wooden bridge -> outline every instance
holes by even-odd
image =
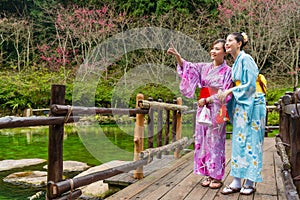
[[[276,106],[280,115],[280,133],[275,137],[264,137],[263,160],[263,171],[262,169],[263,182],[256,184],[257,191],[251,195],[247,196],[238,193],[227,195],[223,195],[219,192],[224,188],[217,189],[203,188],[200,184],[205,177],[193,174],[193,152],[188,153],[181,158],[140,180],[105,199],[108,200],[135,200],[139,199],[148,200],[158,199],[165,200],[169,200],[228,199],[257,199],[281,200],[285,199],[292,200],[299,200],[297,189],[299,192],[300,180],[299,172],[300,170],[300,154],[300,125],[299,120],[300,116],[297,104],[300,98],[300,90],[293,92],[288,92],[281,98]],[[226,140],[226,168],[225,172],[224,185],[229,185],[233,179],[229,174],[230,170],[231,140]]]
[[[180,151],[192,143],[192,139],[181,138],[181,128],[182,114],[188,114],[186,106],[182,106],[180,97],[171,104],[159,102],[144,101],[142,95],[137,95],[137,105],[135,109],[126,109],[83,107],[65,105],[65,86],[59,85],[52,85],[51,92],[50,113],[49,117],[8,117],[0,118],[0,129],[33,126],[49,126],[47,193],[46,199],[51,200],[77,199],[82,193],[80,187],[121,174],[132,172],[132,177],[136,179],[133,184],[106,198],[119,200],[124,199],[163,199],[168,200],[185,199],[278,199],[299,200],[298,192],[300,188],[300,112],[298,108],[300,92],[290,93],[281,98],[277,106],[280,116],[280,134],[274,138],[265,137],[263,160],[263,183],[256,184],[257,192],[249,196],[242,196],[237,193],[226,196],[221,195],[218,189],[214,190],[201,187],[200,183],[204,177],[193,175],[193,151],[180,158]],[[62,150],[63,144],[64,124],[78,121],[80,117],[78,113],[87,115],[94,114],[120,114],[136,116],[136,124],[134,132],[134,161],[128,163],[121,166],[75,178],[63,180],[63,154]],[[143,167],[151,163],[154,154],[159,158],[166,152],[174,152],[174,160],[144,178]],[[154,136],[153,117],[155,112],[158,119],[157,129],[162,130],[163,121],[162,116],[162,111],[166,112],[165,133],[158,131],[156,145],[154,149]],[[231,143],[229,139],[226,144],[226,153],[227,163],[224,185],[230,184],[231,180],[229,175],[230,165]],[[144,149],[144,115],[148,115],[148,127],[147,138],[148,148]],[[195,112],[192,110],[193,116],[195,122]],[[169,136],[172,141],[169,143]],[[172,124],[170,132],[170,124]]]
[[[159,170],[134,183],[109,197],[105,200],[136,200],[140,199],[145,200],[154,200],[158,199],[165,200],[197,200],[201,199],[205,200],[212,199],[243,199],[282,200],[287,199],[285,193],[284,184],[282,176],[282,162],[276,150],[274,137],[267,137],[264,142],[263,165],[263,169],[262,174],[263,178],[263,182],[256,185],[257,189],[256,193],[250,196],[241,195],[238,193],[227,195],[223,195],[220,193],[220,189],[211,189],[202,187],[200,184],[204,177],[193,174],[193,151],[176,160]],[[226,163],[227,163],[225,172],[224,185],[227,185],[231,183],[232,179],[229,175],[230,168],[231,140],[227,139],[226,142]]]

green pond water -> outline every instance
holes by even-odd
[[[113,160],[133,160],[133,137],[134,125],[114,126],[94,126],[65,126],[65,132],[63,146],[63,160],[72,160],[86,163],[91,166],[95,166]],[[0,160],[34,158],[48,159],[48,127],[33,127],[31,128],[26,128],[4,129],[0,130]],[[0,200],[24,200],[29,198],[38,192],[42,192],[44,193],[43,197],[37,199],[44,199],[45,195],[45,188],[33,188],[15,185],[3,182],[3,178],[12,173],[16,172],[37,170],[44,171],[43,166],[48,163],[44,163],[38,165],[0,172]],[[193,133],[191,125],[183,125],[182,130],[182,135],[185,136],[192,137]]]

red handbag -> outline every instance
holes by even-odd
[[[219,111],[216,116],[216,123],[221,124],[219,123],[223,123],[229,120],[228,112],[227,111],[226,105],[222,105]]]

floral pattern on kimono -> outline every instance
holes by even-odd
[[[230,175],[234,177],[248,179],[255,182],[262,182],[262,178],[261,174],[262,168],[262,162],[263,144],[265,128],[266,106],[265,97],[263,93],[256,92],[256,80],[258,73],[258,68],[251,56],[242,51],[241,50],[232,67],[232,78],[233,82],[239,82],[239,85],[233,89],[232,95],[232,99],[228,102],[227,106],[229,114],[233,127],[232,138],[232,149],[231,170]]]
[[[194,156],[194,174],[209,176],[222,181],[225,170],[225,146],[226,132],[225,128],[226,122],[217,124],[215,119],[222,105],[218,98],[216,93],[210,96],[213,100],[213,103],[207,105],[207,108],[210,110],[212,122],[212,126],[203,125],[196,122],[196,128],[194,136],[195,137]],[[232,82],[231,77],[231,69],[225,62],[221,65],[215,68],[214,67],[213,63],[194,63],[183,61],[183,66],[177,66],[177,71],[181,78],[180,87],[181,93],[188,98],[193,98],[195,95],[195,91],[197,87],[201,88],[206,87],[216,90],[220,89],[223,90],[230,88]],[[203,108],[198,106],[196,117],[197,122],[202,109]],[[227,101],[232,97],[228,96]]]

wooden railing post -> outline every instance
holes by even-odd
[[[181,112],[177,111],[176,116],[176,141],[180,140],[181,138],[182,121],[182,117]],[[174,158],[180,158],[180,149],[177,148],[174,153]],[[177,103],[178,105],[182,105],[182,98],[180,97],[177,98]]]
[[[139,153],[143,151],[144,149],[144,114],[136,114],[136,123],[134,131],[134,161],[140,160]],[[139,167],[138,166],[134,172],[134,178],[138,179],[142,179],[144,175],[143,174],[143,166]],[[138,105],[139,101],[144,100],[144,98],[143,94],[138,94],[136,97],[136,105],[137,109],[139,107]]]
[[[297,114],[297,117],[292,117],[291,120],[292,126],[293,128],[290,136],[291,146],[290,151],[291,149],[291,158],[292,172],[291,174],[293,178],[298,194],[300,194],[300,116],[298,116],[299,112],[300,113],[298,104],[300,103],[300,88],[297,88],[294,92],[293,97],[295,108],[295,113]]]
[[[170,127],[170,110],[166,110],[166,115],[165,126],[165,130],[164,145],[170,144],[169,143]],[[165,155],[167,155],[170,153],[167,151],[165,151]]]
[[[176,140],[176,133],[177,121],[176,123],[177,119],[177,112],[178,112],[177,110],[173,110],[172,115],[172,142],[175,142]],[[173,101],[174,105],[175,103],[176,105],[177,101],[175,98]]]
[[[290,145],[290,129],[291,127],[290,120],[289,120],[291,116],[285,112],[285,107],[291,104],[291,96],[289,95],[284,95],[281,99],[281,108],[282,110],[280,114],[282,115],[280,118],[280,135],[283,143]],[[286,146],[286,150],[288,155],[290,154],[290,147],[288,146]]]
[[[48,154],[47,179],[48,183],[51,182],[58,182],[62,180],[63,174],[63,145],[64,127],[64,123],[57,125],[50,125],[49,127],[48,150]],[[65,86],[63,85],[52,85],[51,90],[51,94],[50,107],[51,109],[51,105],[56,104],[64,105],[65,103]],[[47,199],[51,199],[53,198],[51,194],[55,194],[55,190],[54,192],[52,188],[47,187]],[[52,115],[51,111],[49,116],[53,116],[53,113]],[[49,191],[52,190],[51,192]]]
[[[163,127],[163,123],[162,119],[163,121],[162,115],[163,117],[163,111],[164,110],[160,109],[158,111],[157,127],[157,147],[163,146],[162,145],[162,134],[163,130],[162,129]],[[159,158],[160,159],[162,155],[161,156],[161,152],[157,154],[157,158]],[[158,102],[162,102],[162,99],[158,99]]]
[[[292,168],[291,174],[294,180],[294,183],[296,187],[298,193],[300,194],[300,119],[298,118],[295,119],[291,118],[291,123],[293,128],[292,128],[290,136],[291,141],[290,146],[291,144],[290,151],[290,160]]]
[[[266,129],[266,128],[268,125],[268,119],[269,111],[267,107],[266,112],[265,123],[265,133],[264,137],[268,137],[268,133],[270,131]],[[268,102],[266,100],[266,106],[268,106]]]
[[[299,126],[300,119],[296,110],[298,106],[295,105],[299,102],[299,96],[295,97],[296,93],[290,92],[286,92],[284,96],[280,99],[279,103],[280,107],[279,114],[280,112],[280,120],[279,135],[285,147],[285,150],[291,165],[291,179],[293,179],[296,188],[298,193],[300,192],[300,168],[298,167],[300,164],[300,124]]]
[[[154,146],[153,147],[154,137],[154,110],[150,107],[148,115],[148,136],[147,134],[148,142],[148,148],[153,148]],[[150,97],[149,96],[148,101],[152,101],[154,100]]]

